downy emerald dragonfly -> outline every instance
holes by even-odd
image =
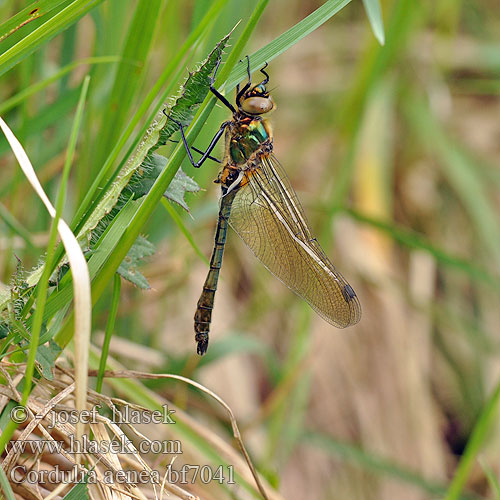
[[[275,106],[267,87],[269,77],[266,71],[267,64],[259,71],[265,76],[261,82],[252,86],[249,59],[247,55],[248,82],[240,89],[237,85],[235,107],[214,87],[215,77],[221,62],[221,54],[211,79],[210,91],[232,112],[232,118],[221,125],[205,152],[192,148],[202,155],[199,161],[195,162],[185,136],[183,124],[170,117],[179,127],[184,146],[193,167],[199,167],[209,158],[223,164],[216,182],[221,183],[222,193],[214,247],[207,276],[194,318],[195,337],[198,354],[202,355],[207,351],[212,312],[229,224],[267,269],[293,291],[304,299],[325,320],[336,327],[343,328],[357,323],[361,315],[360,303],[353,289],[332,264],[312,233],[302,208],[284,170],[273,153],[273,138],[271,126],[263,115],[273,110]],[[225,152],[222,162],[209,155],[225,133]]]

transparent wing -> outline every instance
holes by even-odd
[[[231,226],[269,271],[310,304],[314,310],[328,322],[340,328],[346,327],[359,321],[361,314],[360,304],[355,292],[330,261],[312,234],[299,201],[283,169],[275,157],[271,155],[263,157],[259,166],[245,172],[249,182],[238,190],[233,202],[229,222]]]

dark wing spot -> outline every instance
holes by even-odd
[[[356,294],[353,289],[349,284],[345,284],[343,288],[342,289],[342,293],[346,302],[350,302],[352,300],[356,297]]]

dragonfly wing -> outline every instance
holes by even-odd
[[[313,309],[328,322],[340,328],[346,327],[359,322],[361,311],[359,301],[353,289],[332,264],[312,234],[299,201],[282,167],[273,155],[263,156],[259,165],[245,172],[249,182],[238,190],[233,202],[229,222],[231,226],[269,271],[310,304]]]

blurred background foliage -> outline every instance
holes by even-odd
[[[499,221],[500,56],[498,3],[491,0],[442,0],[438,1],[382,0],[386,42],[382,47],[374,36],[361,1],[353,1],[329,21],[271,62],[269,70],[277,110],[273,114],[275,151],[289,175],[321,244],[359,295],[364,313],[360,323],[346,331],[334,330],[267,272],[232,232],[229,237],[215,308],[209,353],[201,359],[195,355],[192,319],[207,267],[175,221],[180,220],[204,255],[210,254],[218,208],[217,164],[207,164],[197,171],[185,160],[182,168],[204,189],[188,196],[189,214],[177,206],[159,205],[141,231],[156,245],[156,252],[140,269],[152,287],[147,292],[123,282],[110,355],[129,369],[179,374],[199,380],[223,397],[234,410],[257,467],[287,499],[397,499],[456,498],[465,480],[471,497],[496,498],[496,477],[500,472],[500,426],[495,416],[496,399],[490,400],[499,379],[500,226]],[[82,79],[88,73],[92,77],[63,217],[71,220],[130,119],[163,70],[212,3],[208,0],[150,1],[148,9],[131,0],[90,1],[91,11],[4,73],[0,82],[0,111],[26,149],[47,192],[54,200]],[[13,161],[4,137],[0,139],[1,250],[0,274],[3,284],[11,283],[19,258],[27,271],[37,264],[44,252],[50,220]],[[269,2],[244,52],[250,55],[319,7],[321,1],[276,0]],[[256,3],[228,0],[210,29],[193,46],[179,68],[174,90],[239,19],[238,36]],[[227,418],[205,397],[173,382],[157,381],[147,385],[230,441]],[[93,309],[92,343],[101,345],[111,301],[112,282]],[[195,142],[203,149],[228,113],[217,105]],[[42,23],[43,15],[0,42],[2,54]],[[6,20],[25,6],[23,1],[0,1],[0,17]]]

